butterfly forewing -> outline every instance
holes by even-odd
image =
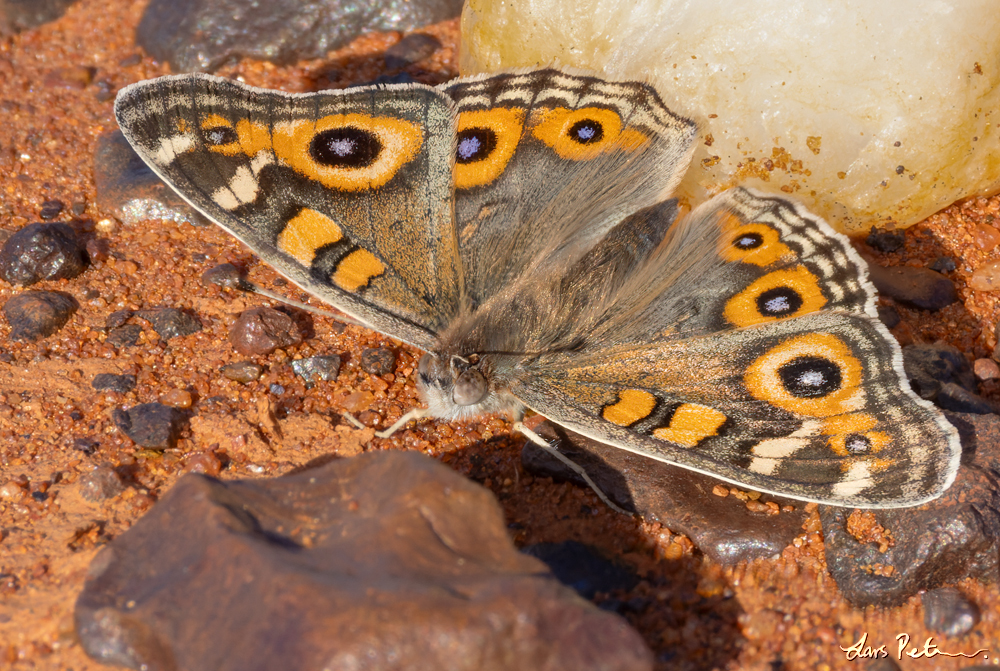
[[[305,289],[381,330],[427,348],[458,308],[461,281],[452,216],[451,162],[454,149],[454,117],[449,100],[431,87],[364,88],[346,91],[296,95],[257,89],[223,79],[201,75],[185,75],[138,83],[121,91],[115,108],[122,131],[147,163],[195,207],[251,247],[262,258]]]

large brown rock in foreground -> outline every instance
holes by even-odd
[[[267,480],[225,482],[192,473],[184,477],[148,514],[96,556],[75,612],[78,635],[87,652],[101,661],[154,671],[246,671],[280,669],[535,670],[652,669],[652,656],[638,635],[619,616],[599,610],[556,581],[541,562],[518,552],[507,537],[503,515],[490,493],[435,461],[414,453],[380,452],[337,461],[294,475]]]

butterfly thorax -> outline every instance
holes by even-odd
[[[524,406],[506,388],[498,371],[497,361],[492,357],[478,354],[458,354],[441,351],[423,354],[418,367],[418,388],[431,416],[448,420],[470,418],[486,414],[501,413],[517,414]]]

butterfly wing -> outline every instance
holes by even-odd
[[[652,87],[639,83],[617,83],[550,69],[457,79],[441,88],[454,99],[458,113],[455,176],[456,224],[466,276],[464,290],[475,308],[541,267],[553,268],[581,256],[615,225],[634,212],[668,197],[690,160],[695,125],[666,109]]]
[[[292,94],[263,90],[207,75],[193,74],[160,78],[131,85],[120,92],[115,109],[120,127],[132,146],[159,176],[201,212],[245,243],[261,258],[304,289],[379,330],[428,349],[459,306],[461,278],[452,214],[452,166],[454,151],[454,115],[450,100],[434,88],[422,86],[370,87],[310,94]]]
[[[912,392],[903,372],[900,347],[875,316],[873,294],[862,262],[846,240],[790,202],[740,189],[720,195],[670,230],[660,247],[608,303],[616,307],[573,351],[549,353],[521,363],[510,390],[527,405],[572,430],[633,452],[710,474],[753,489],[834,505],[885,508],[915,505],[939,496],[954,480],[961,452],[957,432],[937,410]],[[634,298],[642,285],[655,288],[646,299]],[[678,276],[678,269],[691,269],[691,280]]]

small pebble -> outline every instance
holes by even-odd
[[[1000,260],[995,260],[981,266],[975,270],[968,280],[968,286],[974,290],[985,291],[993,291],[1000,288]]]
[[[293,319],[286,314],[272,308],[259,307],[242,312],[229,333],[229,340],[236,351],[244,356],[269,354],[280,348],[296,345],[302,342],[302,337]]]
[[[83,438],[76,438],[73,442],[73,448],[88,456],[95,453],[100,444],[97,439],[90,437],[85,437]]]
[[[107,342],[117,347],[130,346],[136,346],[142,332],[142,327],[132,324],[127,324],[110,330],[107,337]]]
[[[26,226],[10,236],[0,249],[0,277],[10,284],[25,286],[44,280],[72,279],[84,271],[86,263],[84,251],[73,228],[67,224],[61,223],[46,224],[36,223]]]
[[[133,314],[132,310],[124,309],[110,313],[106,319],[106,328],[110,330],[124,325]]]
[[[866,241],[868,245],[882,252],[887,253],[896,252],[904,246],[905,241],[905,237],[902,232],[892,231],[872,227]]]
[[[954,259],[946,256],[939,257],[929,266],[931,270],[942,273],[952,273],[957,269],[957,265]]]
[[[976,225],[974,235],[976,244],[985,252],[990,252],[1000,244],[1000,232],[995,227],[982,223]]]
[[[981,380],[988,380],[1000,377],[1000,367],[997,362],[991,359],[984,358],[975,360],[973,367],[976,377]]]
[[[57,218],[62,212],[64,208],[64,204],[58,200],[50,200],[43,203],[40,211],[39,216],[43,221],[48,221]]]
[[[139,446],[154,449],[165,449],[173,447],[180,431],[182,416],[176,409],[155,402],[138,405],[128,410],[117,408],[112,412],[112,418],[118,428]]]
[[[166,392],[160,396],[159,401],[164,405],[180,409],[187,409],[192,406],[193,400],[191,393],[185,390],[179,389],[174,389]]]
[[[136,315],[150,322],[158,335],[165,340],[173,338],[187,336],[199,331],[203,328],[196,318],[176,308],[158,308],[150,310],[139,310]]]
[[[215,266],[205,271],[201,276],[201,281],[203,285],[215,284],[216,285],[235,289],[239,288],[241,281],[241,274],[239,270],[235,265],[228,263],[224,263]]]
[[[222,464],[220,460],[212,451],[206,450],[188,455],[185,460],[184,472],[202,473],[209,476],[215,477],[220,473]]]
[[[110,466],[102,465],[89,472],[82,475],[79,481],[83,498],[92,502],[97,502],[113,498],[123,492],[125,488],[118,473]]]
[[[106,373],[96,374],[91,383],[94,389],[100,391],[111,391],[121,393],[126,393],[135,389],[136,385],[136,376],[127,374],[121,375]]]
[[[361,368],[366,372],[373,375],[386,375],[394,372],[396,361],[396,354],[392,350],[380,347],[381,348],[367,348],[363,350],[361,357]]]
[[[927,628],[949,637],[963,636],[972,630],[980,620],[980,612],[977,606],[965,597],[959,590],[952,588],[938,588],[924,593],[920,599],[924,608],[924,623]]]
[[[246,384],[259,379],[264,370],[262,366],[248,361],[236,362],[226,365],[221,368],[221,372],[226,378]]]
[[[316,381],[328,381],[335,380],[338,376],[341,363],[340,357],[336,355],[320,355],[292,361],[292,367],[295,373],[307,381],[307,385],[311,386]]]
[[[78,307],[76,300],[69,295],[57,292],[39,291],[28,291],[12,298],[3,305],[3,313],[11,327],[10,340],[19,341],[36,341],[56,333],[66,324]]]

